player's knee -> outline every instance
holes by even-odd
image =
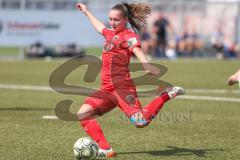
[[[80,108],[78,112],[77,111],[77,116],[80,121],[88,119],[94,116],[95,114],[94,110],[93,109],[90,105],[86,104],[83,104]]]

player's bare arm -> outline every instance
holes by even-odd
[[[149,73],[155,75],[156,75],[160,74],[160,70],[156,67],[150,64],[149,63],[147,59],[147,58],[143,52],[141,48],[137,47],[136,46],[133,50],[133,52],[142,64],[144,69]]]
[[[105,25],[94,16],[87,8],[87,6],[81,3],[77,3],[76,6],[76,7],[86,15],[90,22],[97,31],[102,34],[102,31],[105,27]]]

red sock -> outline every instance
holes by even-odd
[[[164,103],[170,99],[167,93],[165,93],[160,96],[156,98],[145,107],[143,109],[143,116],[149,121],[151,121],[153,117],[155,117],[158,113],[159,111],[162,107]]]
[[[88,120],[84,120],[80,121],[80,122],[84,129],[87,134],[98,144],[101,149],[107,149],[111,148],[111,147],[107,141],[103,133],[101,128],[96,119],[90,119]]]

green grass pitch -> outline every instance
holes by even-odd
[[[118,108],[102,117],[98,118],[105,134],[112,146],[118,153],[116,160],[159,160],[239,160],[240,156],[240,103],[236,102],[203,100],[176,99],[165,104],[158,117],[147,127],[142,129],[138,129],[128,123]],[[70,122],[59,120],[42,119],[42,116],[55,114],[54,109],[56,104],[63,99],[70,99],[74,101],[72,108],[72,112],[76,112],[78,108],[83,102],[84,96],[66,95],[55,92],[9,89],[2,89],[0,96],[0,159],[7,160],[73,160],[73,144],[77,139],[86,135],[80,126],[78,122]],[[159,63],[164,65],[168,68],[168,72],[161,78],[169,82],[183,87],[187,89],[224,89],[227,93],[186,93],[186,95],[218,97],[234,98],[239,99],[240,95],[229,92],[232,90],[238,90],[238,86],[229,87],[226,82],[227,78],[239,68],[239,61],[193,60],[185,59],[174,61],[155,60],[154,63]],[[0,84],[46,86],[48,86],[49,76],[58,66],[66,61],[67,60],[53,60],[49,62],[42,60],[33,60],[0,62]],[[99,77],[95,83],[83,82],[83,78],[86,68],[80,67],[72,72],[66,81],[74,85],[85,85],[97,88],[99,84]],[[143,105],[149,103],[152,98],[140,98]]]

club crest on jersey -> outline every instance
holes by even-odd
[[[114,47],[115,46],[113,42],[107,42],[105,43],[103,48],[104,52],[107,52],[113,49]]]
[[[134,105],[136,100],[135,99],[134,95],[129,94],[129,95],[126,96],[126,98],[127,102],[128,102],[132,105]]]
[[[113,37],[113,40],[117,40],[119,37],[120,36],[116,35]]]
[[[137,44],[137,39],[134,37],[127,40],[128,45],[130,48],[134,45]]]

